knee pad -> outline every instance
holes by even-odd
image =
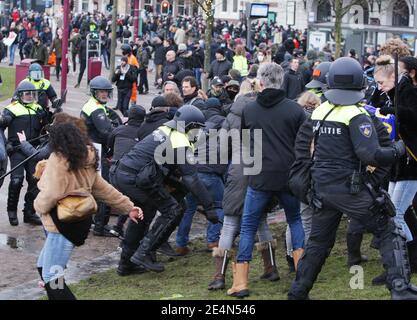
[[[17,177],[12,177],[9,184],[10,188],[17,189],[18,189],[22,188],[23,184],[24,177],[20,177],[21,176]]]

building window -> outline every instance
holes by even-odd
[[[317,22],[331,22],[331,6],[329,2],[330,1],[319,1],[317,8]]]
[[[227,12],[227,0],[222,0],[222,10],[223,12]]]
[[[84,12],[88,12],[89,10],[88,11],[89,4],[89,0],[83,0],[82,3],[82,11]]]
[[[181,15],[186,15],[185,6],[185,1],[183,0],[178,0],[178,14]]]
[[[148,11],[146,12],[151,12],[153,11],[152,4],[152,0],[145,0],[144,3],[144,10]]]
[[[238,10],[238,0],[233,0],[233,12],[237,12]]]
[[[405,0],[397,0],[394,5],[393,7],[392,18],[392,26],[404,26],[408,27],[409,25],[409,18],[410,14],[409,12],[409,8]]]

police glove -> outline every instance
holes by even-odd
[[[385,107],[381,107],[379,111],[380,114],[386,116],[390,114],[395,114],[395,109],[393,107],[389,106],[383,106]]]
[[[403,141],[401,140],[397,141],[396,140],[393,144],[393,148],[395,153],[395,158],[397,159],[401,157],[406,154],[406,147]]]
[[[57,109],[61,107],[62,105],[62,100],[60,98],[56,98],[52,103],[52,108]]]

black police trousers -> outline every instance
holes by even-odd
[[[94,230],[97,232],[104,232],[104,228],[108,223],[110,219],[111,208],[103,202],[98,202],[98,207],[97,212],[94,218],[94,223],[95,225]],[[102,178],[108,182],[109,182],[109,163],[104,152],[102,152],[100,166],[101,164],[101,174]]]
[[[8,193],[7,206],[7,211],[17,211],[20,193],[23,185],[23,181],[25,177],[25,171],[26,173],[26,179],[28,186],[24,199],[25,200],[23,212],[25,216],[29,216],[34,214],[35,212],[33,205],[34,200],[36,197],[39,191],[37,187],[37,180],[33,176],[35,169],[36,163],[29,161],[24,164],[11,173]],[[10,160],[11,168],[13,168],[19,164],[28,157],[21,152],[17,151],[10,155]]]
[[[181,221],[183,215],[184,209],[179,203],[183,202],[185,194],[181,192],[170,194],[163,184],[156,184],[153,188],[147,189],[141,189],[136,186],[136,177],[133,173],[124,171],[118,168],[112,167],[110,171],[110,183],[121,192],[130,198],[134,205],[139,207],[143,210],[144,216],[144,220],[139,220],[137,224],[129,220],[122,245],[123,255],[128,258],[133,255],[138,248],[144,238],[147,238],[146,253],[154,251],[163,243],[167,241],[169,237]],[[156,219],[150,230],[149,227],[155,216],[157,210],[160,214]]]
[[[379,248],[383,264],[387,271],[387,288],[391,289],[396,280],[401,280],[405,283],[409,283],[410,271],[406,246],[404,235],[399,231],[391,217],[369,211],[374,201],[368,190],[363,190],[358,194],[352,195],[347,192],[346,194],[322,193],[317,194],[322,203],[322,209],[315,209],[312,220],[312,230],[303,256],[299,262],[295,279],[287,296],[292,299],[307,299],[310,291],[335,242],[337,229],[343,212],[351,219],[364,226],[364,229],[374,234],[378,239],[380,244]]]

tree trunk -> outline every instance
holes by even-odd
[[[109,79],[111,82],[112,74],[112,73],[115,69],[115,61],[116,53],[117,39],[116,35],[117,21],[117,12],[118,0],[114,0],[113,2],[112,19],[112,34],[110,52],[110,68]]]
[[[213,29],[214,15],[213,17],[212,7],[207,6],[207,12],[206,10],[207,20],[206,18],[207,25],[205,37],[205,53],[204,66],[204,70],[208,75],[209,69],[210,71],[211,55],[211,46]],[[207,75],[203,77],[202,85],[202,89],[206,92],[208,89],[208,82]],[[206,4],[210,3],[211,5],[211,2],[207,2]]]
[[[335,59],[339,58],[341,54],[342,31],[342,25],[341,27],[343,15],[342,14],[343,6],[342,8],[343,3],[342,0],[335,0]]]

